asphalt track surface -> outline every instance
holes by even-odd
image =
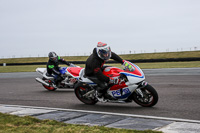
[[[154,107],[150,108],[145,108],[140,106],[133,102],[128,104],[110,103],[98,103],[95,105],[86,105],[79,101],[76,97],[74,93],[73,89],[59,89],[53,92],[45,90],[41,85],[35,81],[35,77],[40,76],[36,72],[18,73],[0,73],[0,104],[20,105],[29,106],[49,107],[56,108],[73,109],[95,111],[109,112],[125,114],[143,115],[174,118],[178,118],[196,120],[200,120],[200,68],[182,68],[178,69],[145,69],[143,70],[146,76],[146,81],[150,84],[157,90],[159,97],[159,101]]]

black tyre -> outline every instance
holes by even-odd
[[[80,82],[76,84],[75,87],[74,91],[77,98],[82,102],[89,105],[93,105],[97,103],[98,101],[94,96],[88,97],[84,97],[83,95],[90,91],[92,91],[92,89],[86,84]]]
[[[144,97],[140,97],[142,96],[140,95],[135,92],[133,94],[133,100],[138,104],[144,107],[151,107],[155,105],[158,101],[158,95],[156,91],[152,86],[148,84],[146,87],[142,88],[141,87],[142,94],[143,92]]]

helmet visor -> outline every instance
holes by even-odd
[[[59,61],[58,60],[58,57],[51,57],[51,60],[55,62]]]
[[[108,48],[100,49],[98,53],[101,59],[105,60],[109,60],[111,56],[111,52],[110,47],[106,47]]]

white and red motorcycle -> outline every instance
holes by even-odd
[[[138,104],[144,107],[151,107],[155,105],[158,101],[158,95],[155,89],[145,81],[145,77],[143,72],[142,71],[138,66],[133,63],[126,61],[131,65],[132,69],[131,70],[125,67],[123,70],[119,68],[115,67],[107,67],[103,70],[103,74],[106,76],[114,78],[117,78],[121,81],[117,84],[108,87],[107,93],[104,96],[104,100],[102,101],[96,96],[96,92],[97,84],[93,83],[90,79],[84,76],[84,69],[82,69],[79,75],[79,80],[75,87],[74,92],[75,90],[75,94],[80,101],[86,104],[93,105],[97,103],[99,101],[104,102],[125,103],[131,102],[134,101]]]
[[[79,79],[79,75],[80,71],[84,68],[79,67],[74,65],[73,67],[61,67],[60,70],[59,70],[63,77],[64,78],[59,85],[60,86],[56,86],[54,83],[54,78],[56,78],[52,75],[49,75],[46,68],[37,68],[36,71],[37,72],[42,76],[42,78],[38,77],[37,76],[36,81],[42,84],[44,88],[50,91],[54,91],[58,88],[63,88],[61,89],[69,88],[73,88],[75,84]]]

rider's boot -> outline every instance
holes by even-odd
[[[99,86],[96,91],[96,95],[97,99],[101,102],[107,102],[107,100],[105,100],[103,91]]]
[[[107,102],[107,100],[105,100],[103,94],[102,93],[98,93],[96,90],[96,99],[97,97],[98,101],[103,102]]]
[[[55,88],[61,88],[61,85],[59,80],[55,79],[54,80],[52,83],[52,86]]]
[[[52,84],[48,85],[54,88],[58,88],[56,84],[53,82],[50,83]]]

